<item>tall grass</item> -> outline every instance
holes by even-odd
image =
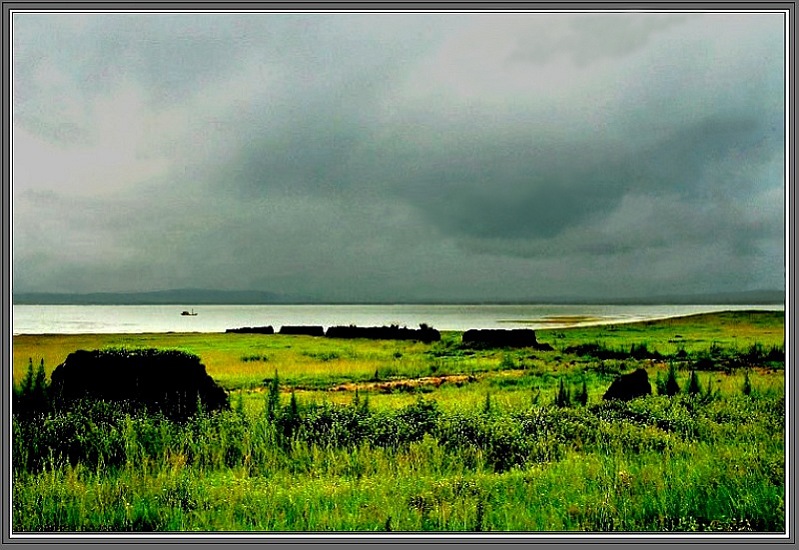
[[[587,407],[532,407],[512,413],[482,409],[466,413],[442,413],[433,402],[422,399],[395,412],[371,411],[366,405],[283,404],[274,418],[231,411],[199,416],[182,425],[159,417],[121,415],[96,404],[81,413],[52,414],[14,425],[14,528],[20,530],[319,530],[562,530],[784,530],[783,397],[775,395],[754,398],[740,394],[703,404],[689,395],[640,399],[628,403],[610,402]]]
[[[263,335],[118,335],[14,337],[15,417],[12,424],[13,528],[18,531],[561,531],[783,531],[785,527],[785,425],[784,338],[774,316],[721,315],[611,328],[539,331],[539,341],[552,342],[554,350],[468,350],[459,346],[458,334],[444,333],[440,342],[334,341],[303,336]],[[32,403],[47,393],[38,370],[48,373],[73,350],[119,346],[179,349],[199,355],[211,375],[230,392],[233,409],[174,422],[157,415],[127,411],[103,402],[85,402],[61,413]],[[627,402],[601,400],[614,376],[640,367],[647,369],[654,394]]]

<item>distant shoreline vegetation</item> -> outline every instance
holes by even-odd
[[[618,298],[574,297],[548,297],[512,300],[425,300],[365,301],[317,300],[263,291],[236,291],[193,289],[176,289],[163,291],[124,293],[115,292],[77,293],[18,292],[13,294],[11,303],[21,305],[181,305],[185,304],[206,305],[499,305],[777,305],[785,303],[785,291],[775,290],[761,290],[720,293],[670,295]]]

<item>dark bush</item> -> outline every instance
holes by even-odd
[[[279,334],[292,335],[325,336],[324,327],[320,326],[294,326],[290,325],[288,326],[284,325],[279,329]]]
[[[617,399],[625,401],[651,394],[651,387],[646,370],[642,369],[637,369],[631,373],[622,375],[616,378],[603,396],[603,400]]]
[[[257,327],[249,327],[231,328],[226,330],[226,333],[258,334],[267,334],[269,335],[274,334],[274,330],[272,326],[259,326]]]
[[[130,413],[138,409],[161,413],[174,420],[184,420],[195,414],[199,409],[206,411],[225,410],[230,408],[227,394],[206,372],[205,367],[197,356],[179,351],[149,349],[133,350],[118,349],[114,350],[77,351],[72,353],[52,373],[50,391],[53,406],[60,410],[68,408],[77,400],[90,399],[114,402]]]
[[[354,325],[346,326],[332,326],[327,329],[325,336],[329,338],[355,338],[376,339],[399,340],[414,340],[429,343],[441,340],[441,336],[439,331],[424,324],[421,324],[419,329],[411,329],[394,325],[378,327],[359,327]]]
[[[462,336],[462,344],[464,347],[479,348],[524,348],[529,347],[539,349],[553,349],[547,344],[538,344],[535,333],[532,329],[471,329],[464,332]]]

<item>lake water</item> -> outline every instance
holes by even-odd
[[[12,315],[12,334],[50,334],[176,332],[223,332],[229,328],[272,325],[276,332],[282,325],[319,325],[326,327],[337,325],[380,326],[394,324],[416,329],[422,322],[440,330],[467,330],[473,328],[555,328],[647,320],[716,311],[753,309],[784,311],[783,305],[647,305],[361,305],[206,305],[194,307],[197,316],[182,316],[181,312],[188,307],[169,305],[74,306],[70,305],[14,305]]]

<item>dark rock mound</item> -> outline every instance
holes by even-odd
[[[197,412],[198,404],[207,411],[229,409],[228,395],[206,372],[205,367],[197,356],[180,351],[149,349],[136,350],[80,350],[72,353],[52,372],[50,390],[55,407],[64,408],[80,399],[92,399],[118,403],[125,407],[163,413],[166,417],[174,419],[185,419]]]
[[[535,331],[531,329],[470,329],[463,333],[462,340],[463,345],[468,347],[485,348],[495,348],[499,347],[514,348],[519,348],[530,347],[545,350],[550,350],[553,348],[547,344],[539,344],[536,339]]]
[[[279,329],[279,334],[292,335],[324,336],[324,327],[320,326],[288,326],[284,325]]]
[[[640,368],[632,372],[618,376],[612,383],[602,398],[606,400],[616,399],[626,401],[639,397],[651,395],[652,391],[646,370]]]
[[[428,343],[441,340],[440,331],[422,324],[419,329],[411,329],[394,325],[378,327],[360,327],[353,325],[348,326],[334,326],[327,329],[325,336],[331,338],[356,338],[377,339],[400,340],[413,340]]]
[[[246,327],[226,329],[226,333],[241,333],[264,334],[274,334],[274,330],[272,326],[262,326],[258,327]]]

